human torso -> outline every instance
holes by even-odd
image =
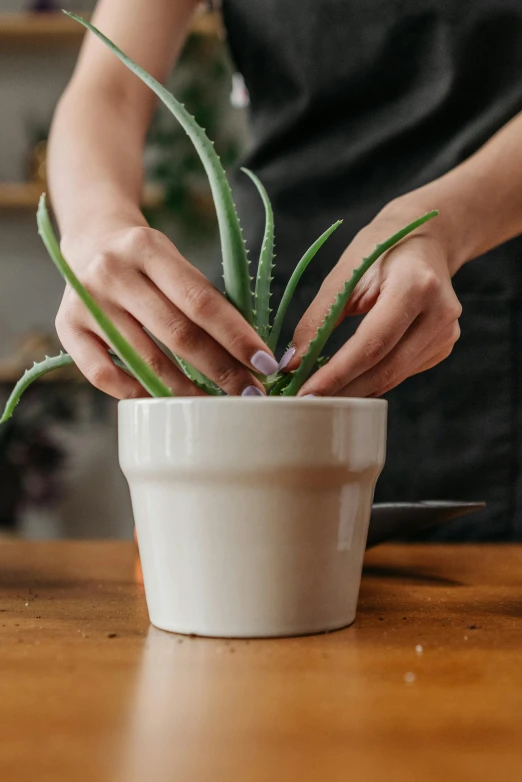
[[[355,233],[388,201],[447,172],[482,146],[491,136],[522,109],[522,0],[224,0],[223,7],[231,52],[250,92],[253,147],[246,162],[264,181],[273,202],[276,222],[276,298],[301,254],[321,232],[339,217],[345,220],[310,267],[294,303],[291,324],[295,324],[323,278]],[[522,472],[517,468],[522,450],[522,360],[522,241],[518,239],[465,266],[454,278],[456,290],[463,303],[462,336],[451,357],[433,371],[412,378],[390,393],[388,461],[378,485],[378,498],[387,500],[444,499],[487,499],[489,507],[480,520],[470,516],[440,536],[486,539],[522,538]],[[251,183],[238,174],[233,182],[248,241],[255,253],[263,231],[263,212]],[[336,343],[347,338],[348,323]],[[292,331],[289,327],[282,340],[290,340]]]

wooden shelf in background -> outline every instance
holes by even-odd
[[[23,45],[43,42],[52,43],[64,43],[79,44],[86,30],[62,13],[31,13],[0,13],[0,43]]]
[[[41,185],[32,183],[0,183],[0,211],[4,210],[21,210],[36,209],[43,189]]]
[[[79,45],[86,30],[76,22],[64,14],[51,12],[52,13],[0,13],[0,45],[22,46],[38,43]],[[220,18],[217,13],[200,13],[195,16],[192,28],[192,32],[196,34],[213,37],[219,35],[221,30]],[[87,18],[90,14],[78,14]]]
[[[82,378],[79,372],[73,377],[71,373],[63,374],[62,370],[57,370],[39,378],[34,382],[38,383],[45,382],[54,382],[67,383],[71,382],[78,383],[82,383]],[[27,366],[17,371],[0,369],[0,385],[15,385],[22,376]],[[30,366],[32,362],[30,362],[28,366]]]
[[[0,182],[0,214],[4,211],[17,211],[36,210],[40,196],[45,189],[43,185],[29,182],[23,183],[4,183]],[[144,197],[142,204],[144,208],[151,209],[160,206],[163,200],[163,191],[159,187],[150,186],[145,189]]]

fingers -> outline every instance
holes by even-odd
[[[277,363],[273,355],[254,329],[214,286],[208,281],[206,277],[181,256],[174,246],[162,235],[148,229],[135,228],[126,238],[133,243],[133,253],[138,253],[142,259],[144,273],[188,321],[198,326],[227,352],[245,366],[264,375],[274,374],[277,370]]]
[[[293,336],[291,346],[294,350],[293,357],[287,366],[290,371],[295,370],[299,364],[299,360],[306,352],[310,343],[314,338],[317,332],[324,320],[325,316],[343,285],[343,281],[340,280],[334,292],[330,291],[330,286],[326,287],[322,286],[317,296],[302,317],[297,326]]]
[[[353,396],[374,396],[382,394],[422,368],[433,365],[449,354],[459,335],[458,320],[462,309],[453,290],[444,248],[433,237],[417,236],[405,241],[391,250],[376,263],[356,288],[344,313],[367,314],[355,333],[328,363],[310,378],[299,391],[299,396],[311,395],[322,396],[342,395]],[[296,330],[292,343],[296,350],[285,369],[290,372],[296,368],[345,280],[349,278],[353,268],[353,253],[364,244],[370,247],[377,231],[378,220],[373,230],[371,225],[356,238],[327,279]]]
[[[262,384],[239,361],[234,358],[217,342],[175,306],[147,279],[143,278],[140,289],[140,296],[123,294],[122,303],[135,319],[173,352],[192,364],[212,380],[229,395],[256,394],[255,388],[261,394],[265,393]]]
[[[383,395],[413,374],[417,374],[433,367],[448,357],[460,335],[460,329],[456,321],[442,331],[419,352],[415,352],[419,342],[418,337],[421,326],[417,325],[410,338],[406,339],[381,362],[371,370],[364,374],[348,385],[340,392],[339,396],[360,397],[378,397]]]
[[[154,341],[144,330],[141,324],[137,322],[126,312],[115,313],[111,312],[111,318],[117,325],[123,335],[155,373],[175,395],[184,396],[197,396],[203,394],[177,366],[164,353]]]
[[[446,348],[434,355],[434,356],[421,366],[414,368],[408,375],[401,378],[398,382],[394,382],[388,386],[379,391],[367,396],[374,398],[380,398],[409,377],[416,374],[420,374],[433,368],[445,360],[451,355],[455,343],[451,342]]]
[[[86,332],[77,332],[76,337],[60,338],[65,349],[74,356],[76,366],[91,384],[100,390],[118,399],[126,399],[144,397],[149,396],[138,382],[121,369],[115,366],[107,351],[107,347],[93,334]]]
[[[99,254],[83,273],[83,281],[102,307],[116,306],[119,311],[126,311],[140,324],[171,350],[195,366],[229,394],[264,393],[263,385],[249,372],[248,368],[262,375],[276,373],[278,365],[274,357],[254,330],[225,298],[208,281],[204,276],[187,262],[165,236],[149,228],[135,227],[124,232],[110,250]]]
[[[428,370],[434,367],[450,356],[456,343],[460,337],[460,328],[457,323],[457,327],[454,332],[448,340],[440,346],[438,346],[433,352],[429,352],[434,349],[430,346],[419,358],[419,364],[414,369],[411,374],[419,374]]]
[[[298,366],[298,357],[305,353],[310,342],[323,322],[326,314],[347,280],[351,277],[352,272],[359,262],[353,264],[354,252],[345,252],[339,263],[326,278],[320,288],[317,295],[299,322],[293,337],[292,344],[295,349],[295,359],[289,364],[292,370]],[[378,272],[377,267],[372,267],[356,287],[347,306],[347,313],[360,315],[365,314],[376,301],[379,291],[377,286],[371,297],[365,295],[371,287],[371,281],[376,279]],[[344,319],[345,311],[339,322]]]
[[[95,387],[119,399],[148,396],[138,381],[132,378],[124,371],[114,365],[107,352],[108,348],[104,336],[93,323],[92,327],[80,322],[76,322],[59,312],[56,324],[58,334],[65,349],[74,356],[75,362],[82,373]],[[125,312],[118,313],[106,306],[107,313],[127,340],[153,370],[176,395],[190,396],[203,394],[170,360],[136,322]]]
[[[335,395],[356,379],[380,363],[392,350],[393,350],[422,309],[422,302],[407,291],[397,292],[390,288],[381,295],[374,307],[361,323],[355,334],[336,354],[325,367],[315,374],[301,389],[300,395],[311,394],[322,396]]]
[[[398,251],[388,270],[388,276],[382,286],[375,304],[360,325],[355,334],[338,352],[331,361],[304,384],[299,394],[335,395],[341,392],[362,394],[372,384],[378,385],[377,379],[386,387],[395,382],[395,377],[407,377],[412,371],[422,350],[445,329],[453,327],[461,313],[461,307],[452,288],[447,269],[432,267],[426,262]],[[358,380],[367,373],[371,373],[362,381]],[[400,345],[400,350],[396,353],[392,352]]]

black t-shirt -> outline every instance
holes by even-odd
[[[245,163],[261,177],[273,201],[276,224],[275,292],[280,293],[298,259],[317,236],[339,217],[345,220],[308,269],[290,317],[292,327],[351,238],[391,199],[439,177],[472,154],[522,109],[522,0],[223,0],[223,10],[231,53],[250,93],[253,148]],[[520,406],[522,326],[520,310],[522,242],[515,240],[464,267],[453,281],[463,304],[462,337],[450,359],[439,368],[407,382],[390,394],[388,461],[377,491],[379,498],[389,500],[428,499],[487,499],[490,506],[479,524],[476,516],[454,524],[447,535],[495,539],[522,536],[518,508],[522,495],[518,466],[522,414]],[[264,223],[263,210],[251,182],[238,174],[233,184],[247,240],[254,251],[259,247]],[[333,347],[349,336],[349,324],[336,336]],[[290,326],[282,339],[291,339]]]

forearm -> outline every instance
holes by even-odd
[[[514,237],[522,232],[522,114],[516,117],[487,142],[478,152],[444,176],[419,189],[397,199],[389,207],[389,212],[410,213],[436,208],[440,210],[440,216],[429,228],[445,246],[452,273],[456,272],[463,264]]]
[[[79,237],[92,227],[97,231],[101,221],[112,222],[112,228],[118,228],[118,222],[145,225],[139,206],[142,187],[142,149],[155,102],[152,91],[123,66],[112,53],[91,35],[87,35],[71,82],[61,100],[53,122],[49,145],[49,175],[52,199],[65,245],[69,236]],[[93,21],[100,29],[158,80],[165,81],[184,43],[197,0],[98,0]]]
[[[64,242],[70,234],[78,234],[85,225],[89,226],[95,217],[128,219],[138,224],[146,224],[139,207],[142,185],[142,139],[133,127],[131,110],[102,90],[78,90],[73,87],[63,97],[55,116],[49,144],[49,180],[53,204]]]

